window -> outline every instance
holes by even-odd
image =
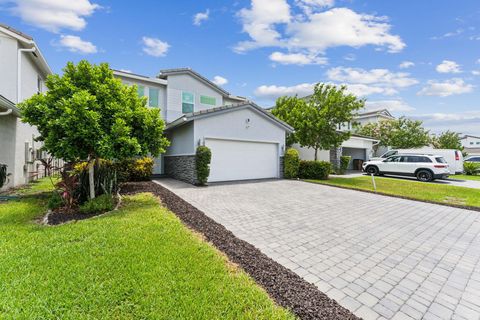
[[[480,142],[476,142],[477,145],[480,145]]]
[[[433,162],[427,157],[421,156],[408,156],[406,161],[404,162],[415,163],[429,163]]]
[[[37,76],[37,92],[38,94],[42,92],[42,78],[39,76]]]
[[[437,157],[435,158],[437,162],[438,163],[447,163],[446,160],[442,157]]]
[[[205,96],[201,95],[200,98],[200,103],[202,104],[215,106],[216,104],[216,98],[214,97]]]
[[[385,162],[401,162],[402,157],[400,156],[393,156],[385,160]]]
[[[158,108],[159,106],[159,89],[150,87],[149,90],[149,106],[152,107]]]
[[[185,113],[190,113],[194,111],[194,94],[189,92],[182,92],[182,112]]]
[[[474,143],[475,142],[470,142],[470,145],[473,145]]]
[[[385,158],[389,158],[387,157],[397,154],[398,152],[394,150],[390,151],[386,153],[381,157]]]
[[[138,85],[137,88],[138,95],[139,97],[143,97],[145,94],[145,87],[140,85]]]

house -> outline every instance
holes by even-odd
[[[465,152],[469,155],[480,155],[480,137],[471,135],[465,135],[460,139]]]
[[[114,75],[129,85],[137,85],[139,95],[147,97],[149,107],[161,109],[162,118],[166,120],[166,134],[171,143],[165,154],[155,159],[154,174],[162,174],[191,183],[195,183],[195,151],[198,146],[205,145],[212,149],[209,182],[256,179],[277,178],[282,177],[286,134],[293,131],[291,127],[278,119],[262,108],[242,97],[232,95],[203,76],[189,68],[161,70],[157,77],[152,78],[122,71],[114,70]]]
[[[375,154],[375,149],[377,153],[382,153],[386,151],[386,148],[375,147],[378,145],[378,140],[362,135],[352,133],[350,138],[342,143],[342,144],[339,148],[330,150],[320,150],[317,154],[317,159],[319,160],[332,162],[335,166],[339,166],[339,160],[341,156],[349,156],[353,159],[349,164],[348,169],[360,169],[354,165],[358,160],[367,161]],[[352,131],[356,127],[365,125],[369,123],[377,123],[381,121],[395,119],[387,109],[377,110],[357,113],[352,122],[338,125],[338,131]],[[310,148],[302,147],[298,144],[294,144],[293,147],[299,151],[300,158],[304,160],[314,160],[314,150]]]
[[[0,24],[0,144],[0,164],[7,165],[8,182],[3,188],[11,187],[24,184],[37,176],[40,165],[35,159],[36,152],[41,143],[33,141],[38,135],[38,131],[33,127],[20,121],[20,113],[16,105],[25,99],[45,90],[44,83],[47,76],[52,72],[37,45],[31,37],[5,25]]]

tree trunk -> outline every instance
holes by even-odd
[[[95,159],[95,158],[91,156],[90,155],[88,164],[89,176],[89,183],[90,199],[94,199],[95,197],[94,173]]]
[[[317,147],[313,150],[315,150],[314,156],[314,160],[317,161],[317,157],[318,149]]]

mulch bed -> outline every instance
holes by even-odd
[[[62,209],[63,210],[55,211],[51,212],[48,216],[46,221],[46,224],[51,225],[56,225],[63,224],[68,222],[81,220],[88,219],[102,214],[105,212],[101,212],[89,214],[80,213],[77,209],[77,211],[68,212]]]
[[[153,182],[132,182],[122,186],[122,194],[132,194],[140,192],[150,192],[161,198],[166,207],[177,215],[187,226],[200,233],[217,248],[228,256],[231,261],[237,264],[247,272],[257,283],[263,287],[278,304],[290,310],[301,319],[360,319],[346,309],[341,306],[334,300],[329,298],[314,285],[309,283],[295,273],[269,258],[254,246],[238,238],[234,234],[193,206],[167,189]]]

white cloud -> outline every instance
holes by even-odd
[[[273,61],[282,64],[289,65],[287,64],[303,65],[318,64],[322,65],[328,63],[328,59],[325,57],[320,57],[313,55],[309,55],[301,53],[291,53],[273,52],[269,57],[271,61]]]
[[[208,20],[209,18],[210,10],[208,9],[204,12],[200,12],[195,14],[193,18],[193,24],[197,26],[200,26],[203,22]]]
[[[82,40],[80,37],[71,35],[61,35],[59,43],[59,47],[60,46],[67,48],[69,51],[74,52],[85,54],[89,54],[96,53],[97,51],[97,47],[92,43],[91,42]]]
[[[19,16],[24,22],[56,33],[63,29],[70,29],[78,31],[84,29],[86,25],[85,17],[92,15],[100,6],[87,0],[77,0],[73,1],[69,0],[15,0],[15,6],[11,9],[14,14]]]
[[[314,89],[315,83],[303,83],[298,85],[290,86],[263,85],[257,88],[254,93],[258,97],[264,98],[275,99],[281,96],[286,96],[284,95],[292,96],[297,95],[301,97],[312,94]]]
[[[414,108],[409,105],[404,101],[400,99],[394,99],[390,100],[381,100],[371,101],[367,100],[366,105],[367,109],[372,110],[387,109],[392,112],[409,112],[415,110],[415,108]]]
[[[461,72],[460,67],[461,66],[454,61],[448,60],[443,60],[442,63],[436,66],[436,71],[440,73],[459,73]]]
[[[431,80],[427,82],[427,86],[421,89],[417,94],[419,95],[434,96],[445,97],[453,95],[468,93],[473,91],[473,85],[465,83],[463,79],[457,78],[452,78],[454,79],[447,80],[443,82],[439,82]]]
[[[265,98],[274,100],[281,96],[292,96],[297,95],[301,97],[309,95],[313,93],[316,83],[302,83],[297,85],[289,86],[265,85],[257,87],[254,93],[257,97],[261,98]],[[371,86],[364,84],[352,84],[344,83],[347,87],[347,92],[351,93],[359,97],[362,97],[374,94],[392,95],[398,92],[394,89],[390,88],[386,88]]]
[[[224,85],[228,83],[228,80],[225,78],[221,76],[218,76],[218,75],[213,78],[212,82],[217,85],[220,86]]]
[[[424,122],[424,126],[436,133],[439,133],[447,129],[465,134],[480,135],[480,126],[477,124],[480,123],[480,111],[476,110],[472,111],[449,113],[443,113],[421,114],[411,116],[411,118],[421,120]]]
[[[406,61],[402,62],[399,66],[399,68],[404,69],[410,68],[416,65],[414,64],[416,63],[414,63],[410,61]]]
[[[385,85],[401,88],[411,86],[418,83],[416,79],[409,77],[409,73],[401,72],[392,72],[387,69],[375,69],[367,70],[360,68],[336,67],[328,70],[327,75],[330,80],[354,83]]]
[[[472,73],[472,74],[476,76],[479,76],[480,74],[480,70],[474,70],[470,72]]]
[[[149,55],[156,57],[160,57],[165,56],[170,46],[167,42],[161,41],[160,39],[143,36],[142,40],[144,47],[143,46],[143,51]]]
[[[323,54],[329,48],[341,46],[361,47],[367,45],[372,45],[382,48],[386,47],[391,52],[399,52],[406,46],[399,36],[390,34],[391,27],[386,17],[357,13],[349,8],[333,8],[326,11],[318,11],[318,8],[332,5],[334,1],[308,0],[298,0],[293,4],[301,9],[304,13],[292,15],[290,7],[286,0],[251,0],[252,8],[240,10],[239,14],[243,27],[243,31],[249,35],[250,39],[239,43],[234,48],[236,52],[244,53],[249,50],[262,47],[274,47],[287,49],[291,52],[301,53],[316,56]]]

